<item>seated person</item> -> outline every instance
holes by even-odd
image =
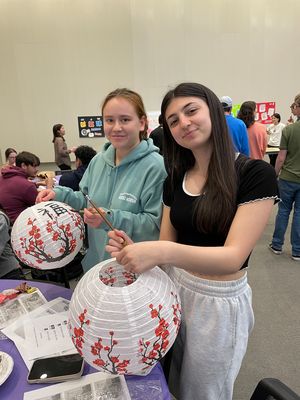
[[[21,268],[13,252],[9,242],[10,242],[9,230],[10,222],[8,217],[3,211],[0,204],[0,279],[23,279],[23,276]]]
[[[15,166],[15,162],[17,154],[17,152],[15,149],[11,148],[7,148],[5,151],[5,155],[6,163],[1,167],[1,171],[3,169],[10,168],[11,166]]]
[[[160,114],[158,120],[160,125],[153,130],[152,130],[149,137],[153,140],[153,144],[161,150],[159,152],[162,156],[163,154],[163,137],[164,133],[162,123],[162,117]]]
[[[76,167],[75,171],[64,173],[61,177],[59,181],[59,185],[69,187],[75,191],[79,191],[79,184],[85,171],[91,160],[97,153],[94,149],[88,146],[78,146],[74,153],[76,158],[75,163]]]
[[[29,152],[23,151],[18,154],[16,158],[16,165],[1,171],[0,178],[0,202],[4,210],[8,216],[12,224],[14,223],[19,214],[27,208],[35,204],[35,200],[38,193],[35,183],[29,181],[28,178],[36,176],[40,162],[39,158],[35,155]]]

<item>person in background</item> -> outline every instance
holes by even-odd
[[[241,120],[233,117],[231,113],[232,109],[232,99],[228,96],[224,96],[220,98],[220,99],[224,112],[226,120],[233,142],[236,151],[245,155],[249,156],[250,152],[249,147],[247,129],[245,123]]]
[[[250,157],[254,159],[263,159],[266,151],[267,143],[267,134],[265,125],[262,124],[255,121],[256,109],[256,103],[253,101],[247,101],[242,104],[238,114],[238,118],[242,120],[245,124],[247,128],[250,151]]]
[[[21,212],[27,208],[35,204],[36,197],[38,192],[35,184],[27,179],[32,178],[36,176],[40,162],[39,158],[35,155],[29,152],[24,151],[17,154],[16,161],[16,165],[2,171],[0,178],[0,202],[4,210],[12,223],[13,223]]]
[[[59,181],[59,185],[68,187],[75,191],[79,191],[79,184],[82,178],[84,173],[92,159],[97,153],[94,149],[88,146],[78,146],[74,153],[76,158],[75,160],[76,170],[71,172],[64,173],[61,177]]]
[[[287,121],[287,125],[289,125],[293,123],[294,123],[294,118],[296,114],[295,114],[296,112],[295,107],[295,103],[293,102],[290,106],[291,114]]]
[[[300,120],[300,116],[298,115],[297,114],[297,104],[296,99],[299,98],[300,94],[299,94],[295,96],[295,100],[294,101],[291,105],[290,107],[291,111],[291,114],[287,122],[287,126],[288,125]]]
[[[109,93],[103,103],[102,112],[105,136],[109,142],[105,143],[103,150],[92,159],[79,185],[81,191],[75,192],[69,188],[59,186],[51,190],[45,190],[40,192],[37,198],[37,202],[55,199],[67,203],[77,210],[90,207],[85,198],[83,193],[88,194],[91,199],[102,211],[110,221],[112,225],[129,233],[137,241],[158,239],[162,208],[162,193],[163,183],[166,177],[163,158],[158,152],[158,148],[154,146],[152,140],[147,139],[147,117],[141,96],[133,91],[125,88],[121,88]],[[88,225],[88,250],[82,263],[85,271],[111,256],[105,251],[105,246],[108,241],[107,233],[108,229],[101,217],[93,209],[89,208],[84,210],[85,221]]]
[[[65,129],[63,125],[61,124],[55,124],[53,127],[53,139],[52,141],[54,145],[55,158],[55,162],[59,169],[62,170],[71,170],[71,164],[70,153],[75,151],[75,148],[69,149],[68,150],[67,145],[64,138],[65,133]]]
[[[285,126],[285,124],[281,123],[281,118],[280,114],[276,113],[274,113],[271,118],[272,119],[272,123],[267,129],[267,134],[269,135],[268,146],[268,147],[272,147],[279,148],[282,132],[282,131]],[[270,163],[274,168],[276,163],[277,155],[279,154],[269,154],[270,162]]]
[[[285,127],[282,132],[280,146],[280,150],[276,161],[275,168],[276,174],[280,176],[278,182],[281,202],[278,205],[278,211],[275,222],[275,227],[272,240],[268,248],[275,254],[279,256],[282,252],[282,248],[284,244],[284,239],[289,220],[290,213],[294,208],[291,230],[290,240],[292,248],[292,259],[295,261],[300,261],[300,119],[300,94],[295,97],[294,113],[297,117],[297,121]]]
[[[10,237],[9,232],[10,226],[10,222],[8,217],[3,210],[0,204],[0,279],[24,279],[23,273],[21,268],[14,254],[10,245]]]
[[[159,116],[158,120],[159,124],[160,125],[153,130],[152,130],[149,137],[153,140],[154,145],[158,147],[159,148],[159,152],[162,156],[163,154],[163,135],[162,118],[160,114]]]
[[[7,148],[5,151],[5,158],[6,162],[1,168],[1,170],[7,168],[12,167],[10,166],[15,166],[16,156],[17,156],[17,152],[15,149],[11,148]]]
[[[232,400],[233,386],[246,351],[248,338],[254,323],[251,301],[251,290],[247,283],[247,267],[250,254],[265,228],[278,193],[274,168],[262,160],[251,160],[242,154],[236,155],[232,143],[220,101],[211,90],[197,83],[182,83],[165,95],[161,108],[164,132],[164,158],[168,176],[164,185],[163,200],[164,207],[159,241],[133,243],[125,232],[119,231],[109,231],[110,240],[107,249],[127,271],[141,273],[157,265],[166,266],[166,271],[177,287],[182,307],[182,320],[179,334],[174,345],[169,378],[169,387],[174,396],[181,400],[210,400],[215,399]],[[124,239],[128,245],[123,247]]]

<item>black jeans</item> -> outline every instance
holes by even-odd
[[[270,160],[270,164],[274,167],[275,167],[276,161],[278,154],[270,154],[269,157]]]

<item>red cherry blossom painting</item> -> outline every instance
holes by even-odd
[[[65,265],[72,260],[81,248],[84,236],[84,224],[80,215],[65,204],[57,202],[44,202],[28,208],[21,213],[15,222],[12,231],[11,240],[13,249],[18,259],[28,266],[40,269],[49,269],[61,267]]]

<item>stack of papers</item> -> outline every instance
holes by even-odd
[[[21,316],[7,327],[3,329],[3,333],[14,342],[20,353],[28,369],[30,369],[32,364],[35,359],[49,357],[59,355],[77,353],[69,334],[67,325],[68,317],[69,301],[60,297],[46,303],[27,314]]]

